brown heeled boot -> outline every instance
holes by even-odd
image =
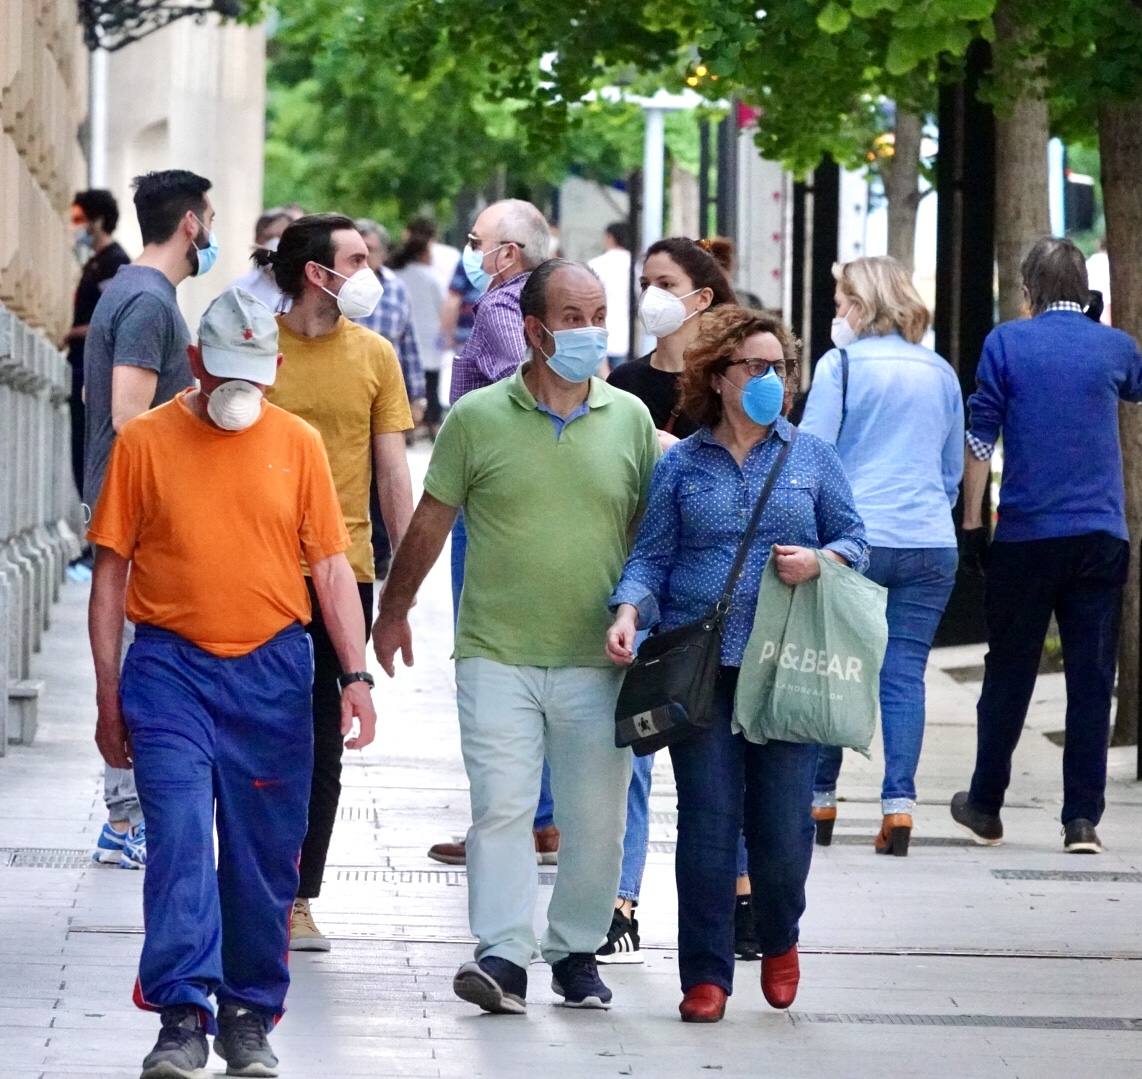
[[[884,815],[880,831],[875,840],[875,849],[878,854],[891,855],[902,857],[907,855],[913,822],[911,814],[898,813]]]
[[[830,846],[837,817],[837,809],[835,805],[823,807],[815,806],[811,808],[811,815],[814,822],[816,831],[815,838],[816,844],[822,846]]]

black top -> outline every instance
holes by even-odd
[[[615,368],[607,379],[608,383],[639,398],[649,409],[656,428],[666,430],[677,403],[679,374],[660,370],[650,364],[653,352],[635,360],[624,363]],[[686,438],[697,430],[699,426],[680,413],[675,419],[670,432],[679,438]]]
[[[74,303],[73,326],[88,326],[107,281],[114,277],[120,267],[129,263],[131,259],[118,243],[114,241],[89,259],[84,266],[76,289]],[[85,340],[81,338],[70,342],[68,360],[78,371],[82,370]]]

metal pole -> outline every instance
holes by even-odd
[[[644,141],[642,219],[642,246],[643,252],[662,237],[664,210],[665,133],[664,123],[665,111],[655,107],[644,107],[645,128]]]
[[[629,291],[628,316],[629,334],[628,361],[636,359],[640,351],[641,337],[641,328],[637,321],[637,307],[639,295],[637,277],[638,268],[641,258],[645,256],[645,250],[632,249],[628,282]],[[628,242],[634,245],[634,238],[640,235],[642,191],[642,176],[640,170],[635,169],[630,175],[628,181]]]
[[[711,154],[710,139],[710,122],[701,116],[698,120],[699,134],[699,170],[698,185],[699,217],[698,238],[705,238],[709,233],[710,177]]]

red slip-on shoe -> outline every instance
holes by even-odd
[[[711,984],[703,983],[692,987],[686,991],[679,1008],[682,1021],[694,1023],[714,1023],[720,1021],[724,1016],[727,994],[721,987]]]
[[[774,1009],[788,1009],[795,999],[799,983],[799,966],[797,946],[795,945],[780,956],[762,956],[761,987],[766,1000]]]

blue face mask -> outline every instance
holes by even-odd
[[[196,256],[197,260],[194,276],[204,276],[215,264],[219,254],[219,244],[215,232],[211,229],[208,234],[208,242],[206,247],[202,248],[196,247]]]
[[[475,251],[468,242],[462,253],[462,265],[466,275],[474,288],[481,293],[486,291],[495,275],[487,273],[482,266],[486,256],[492,254],[506,245],[502,244],[486,252]]]
[[[749,378],[743,389],[730,382],[741,394],[741,402],[743,410],[752,421],[761,426],[770,426],[780,414],[783,406],[785,389],[783,380],[770,369],[766,374]]]
[[[555,341],[555,351],[549,356],[544,354],[549,367],[561,378],[572,383],[585,383],[598,369],[605,358],[608,339],[606,329],[598,327],[586,327],[551,331],[544,327]]]

